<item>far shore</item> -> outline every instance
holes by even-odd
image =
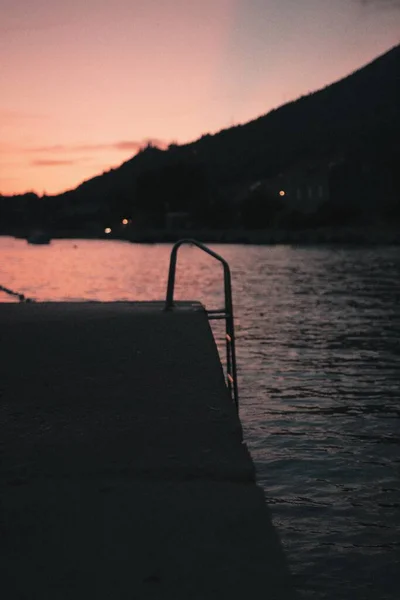
[[[206,229],[144,229],[140,230],[132,229],[120,229],[110,234],[97,231],[54,231],[50,233],[52,239],[94,239],[127,241],[133,243],[173,243],[180,239],[186,238],[193,239],[207,243],[215,243],[261,245],[299,244],[304,245],[331,244],[378,245],[400,245],[400,228],[384,226],[380,227],[362,226],[351,226],[353,227],[301,229],[294,230],[284,229],[243,230],[243,229],[218,230]],[[4,232],[0,235],[21,238],[26,238],[26,234],[21,231]]]

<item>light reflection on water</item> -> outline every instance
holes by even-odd
[[[395,599],[399,598],[400,544],[400,440],[399,436],[400,342],[400,249],[392,247],[373,248],[212,246],[232,264],[242,419],[248,443],[298,585],[305,598],[348,599]],[[0,284],[41,300],[50,299],[146,300],[163,298],[165,294],[170,245],[135,245],[119,242],[56,240],[49,246],[29,246],[23,241],[4,238],[0,240]],[[202,300],[210,308],[220,308],[223,304],[221,268],[194,248],[181,248],[178,263],[177,298]]]

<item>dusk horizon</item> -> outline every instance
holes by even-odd
[[[119,0],[111,13],[106,2],[91,0],[83,10],[74,1],[67,12],[61,5],[52,12],[47,0],[37,1],[37,11],[26,11],[27,0],[11,3],[1,0],[3,54],[6,59],[1,79],[4,92],[0,107],[0,194],[9,195],[33,191],[39,195],[57,195],[127,161],[149,142],[164,148],[173,143],[188,144],[207,134],[213,134],[236,125],[247,123],[301,97],[315,92],[351,74],[398,45],[399,2],[343,0],[335,7],[309,0],[299,9],[290,2],[252,2],[247,5],[238,0],[221,0],[188,6],[181,2],[130,2]]]
[[[75,189],[83,183],[112,169],[117,169],[123,164],[131,160],[147,146],[152,146],[162,150],[167,150],[170,144],[176,144],[180,146],[190,145],[206,135],[215,135],[226,129],[240,125],[245,125],[262,117],[266,116],[270,113],[305,97],[302,95],[270,109],[267,113],[256,115],[248,121],[228,126],[215,131],[204,131],[197,137],[193,139],[177,142],[175,138],[171,140],[165,140],[147,137],[137,141],[131,140],[122,140],[109,145],[105,144],[78,146],[74,150],[91,151],[108,148],[124,152],[134,151],[134,153],[126,157],[118,164],[111,164],[105,167],[102,172],[95,173],[89,177],[78,182],[71,187],[51,193],[41,192],[34,189],[27,189],[23,192],[12,192],[9,194],[4,194],[0,188],[0,195],[18,195],[28,193],[34,193],[40,196],[57,196]],[[306,96],[316,94],[324,88],[335,84],[352,75],[374,61],[384,56],[396,48],[398,44],[376,57],[365,65],[361,65],[353,71],[328,84],[322,88],[310,91]],[[68,150],[61,145],[55,144],[46,148],[38,148],[32,149],[39,155],[47,151],[52,152],[56,155]],[[52,167],[63,166],[63,161],[55,159],[42,160],[38,159],[34,162],[37,167]]]

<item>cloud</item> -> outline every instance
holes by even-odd
[[[124,141],[116,142],[113,146],[116,150],[125,151],[125,150],[136,151],[140,150],[141,147],[150,141],[151,140],[147,140],[144,144],[142,140],[142,142],[132,141]],[[159,145],[159,140],[152,140],[153,145]]]
[[[112,151],[136,154],[149,143],[160,148],[165,149],[169,145],[165,141],[154,138],[147,138],[140,140],[122,140],[109,143],[87,144],[56,144],[44,146],[32,147],[21,147],[0,142],[0,156],[5,155],[14,157],[23,155],[30,158],[29,164],[33,167],[46,167],[69,166],[85,163],[93,163],[95,153],[102,151]],[[114,161],[118,164],[121,160],[114,157]]]
[[[149,143],[158,147],[164,148],[168,145],[165,141],[153,138],[147,138],[140,140],[125,140],[109,143],[89,144],[67,145],[54,145],[31,148],[26,148],[25,151],[29,153],[69,153],[92,152],[107,150],[128,151],[137,152]]]
[[[70,166],[76,164],[77,161],[71,160],[60,160],[48,159],[45,159],[41,160],[34,160],[30,162],[31,166],[39,167],[60,166]]]

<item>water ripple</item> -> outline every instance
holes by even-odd
[[[263,487],[302,597],[332,600],[398,600],[399,595],[400,551],[400,444],[399,427],[400,405],[400,248],[390,247],[290,247],[214,246],[232,265],[236,322],[242,420],[247,441],[257,468],[259,482]],[[0,283],[37,299],[157,299],[164,298],[170,247],[162,245],[141,245],[94,241],[54,241],[49,247],[32,247],[18,240],[0,239],[3,261],[0,267]],[[224,305],[220,269],[194,248],[182,248],[178,264],[177,297],[199,299],[213,309]],[[212,330],[222,340],[222,323],[215,323]]]

